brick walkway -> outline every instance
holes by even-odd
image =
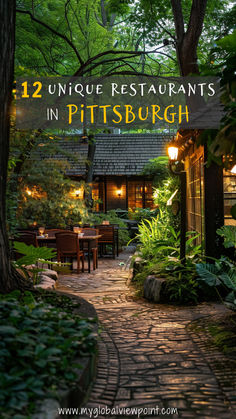
[[[102,326],[101,338],[99,344],[99,358],[97,376],[91,392],[87,407],[121,407],[152,408],[156,407],[168,409],[177,408],[179,414],[145,414],[140,414],[140,418],[153,418],[157,417],[182,418],[226,419],[236,417],[236,411],[233,411],[233,404],[228,397],[227,388],[223,387],[218,377],[214,372],[203,347],[192,335],[188,326],[192,321],[211,315],[223,314],[226,310],[223,306],[216,304],[202,304],[196,307],[179,307],[164,305],[156,305],[134,297],[134,291],[126,285],[128,274],[126,262],[130,255],[126,250],[117,260],[107,259],[100,261],[99,269],[89,275],[88,274],[60,276],[58,290],[82,296],[95,306]],[[138,413],[131,416],[127,412],[122,415],[108,415],[100,414],[98,418],[126,418],[131,417],[138,418]],[[229,385],[232,394],[232,381]]]

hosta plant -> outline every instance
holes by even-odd
[[[235,264],[225,257],[221,257],[221,259],[217,260],[213,263],[202,263],[196,264],[196,269],[198,276],[198,280],[202,287],[206,286],[215,288],[220,298],[228,304],[232,309],[236,310],[236,268]],[[223,292],[223,296],[221,295]]]

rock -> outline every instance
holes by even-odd
[[[41,273],[39,276],[40,283],[34,286],[37,288],[50,289],[55,289],[55,280]]]
[[[53,288],[55,287],[50,284],[45,283],[41,283],[34,286],[36,288],[46,289],[44,290],[51,289],[49,290],[55,289]]]
[[[149,275],[146,279],[144,283],[144,297],[149,300],[156,302],[160,302],[160,296],[162,285],[165,281],[166,280],[162,278],[158,278],[152,275]]]
[[[52,419],[52,418],[56,419],[60,417],[57,413],[60,407],[60,405],[58,401],[53,399],[45,399],[43,404],[41,406],[38,402],[37,405],[37,413],[32,416],[32,419]]]
[[[54,270],[49,269],[45,269],[42,273],[42,275],[45,275],[56,281],[58,278],[58,273]]]
[[[133,276],[134,276],[138,273],[142,272],[143,270],[144,264],[145,266],[145,262],[140,256],[136,256],[134,260],[132,265],[133,271]]]

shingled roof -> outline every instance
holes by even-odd
[[[94,175],[139,175],[148,160],[166,154],[166,144],[170,139],[170,135],[164,134],[100,134],[96,135],[96,148],[94,162]],[[68,158],[70,162],[70,168],[66,173],[71,176],[83,175],[85,171],[85,162],[87,155],[87,149],[88,145],[83,143],[79,140],[72,140],[69,139],[60,141],[60,145],[64,151],[69,153],[77,157],[75,160]],[[55,157],[58,158],[62,157],[59,152]]]

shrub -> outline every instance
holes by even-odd
[[[150,220],[144,220],[138,225],[139,232],[136,237],[140,244],[140,248],[139,249],[141,254],[144,259],[153,260],[153,258],[160,261],[166,258],[171,257],[179,258],[180,252],[180,232],[176,232],[174,228],[166,222],[166,217],[164,212],[160,211],[158,215]],[[201,245],[195,245],[195,241],[199,236],[199,234],[193,231],[186,233],[186,252],[188,258],[195,259],[201,254]]]
[[[46,269],[38,267],[38,262],[42,264],[48,264],[53,265],[54,269],[59,272],[60,271],[68,274],[67,262],[62,264],[57,262],[53,262],[51,259],[57,255],[54,249],[46,247],[35,247],[32,245],[26,245],[26,243],[14,241],[14,250],[23,256],[13,262],[16,269],[20,270],[24,277],[28,280],[34,285],[38,283],[39,275],[38,277],[39,272],[42,272]],[[37,266],[34,265],[37,264]]]
[[[165,214],[160,211],[159,215],[151,220],[145,220],[140,223],[137,237],[140,243],[139,252],[144,261],[144,267],[142,272],[136,275],[134,279],[137,283],[137,287],[140,288],[140,282],[144,282],[148,275],[155,275],[167,278],[164,288],[165,290],[163,296],[165,301],[179,303],[177,304],[196,303],[200,300],[200,287],[196,280],[196,275],[195,262],[200,260],[202,251],[201,246],[194,243],[199,236],[197,232],[186,232],[186,259],[184,262],[180,260],[180,233],[176,231],[171,225],[166,224]]]
[[[168,225],[171,225],[177,232],[180,228],[180,213],[174,214],[172,210],[172,205],[168,205],[168,202],[176,191],[173,202],[175,201],[179,202],[180,198],[179,187],[179,179],[177,176],[173,177],[169,176],[163,183],[153,190],[153,196],[155,205],[162,211],[165,216],[165,220]]]
[[[118,217],[115,210],[111,210],[106,213],[100,213],[98,214],[94,213],[90,213],[87,218],[86,221],[87,222],[94,225],[98,224],[102,224],[103,220],[107,220],[111,223],[109,224],[115,224],[119,226],[120,227],[119,232],[119,246],[121,247],[127,245],[128,242],[130,238],[129,235],[127,228],[127,224],[122,219]]]
[[[196,265],[196,268],[198,276],[198,280],[200,284],[203,289],[207,287],[213,287],[216,291],[221,299],[223,298],[227,305],[234,310],[236,310],[236,268],[235,264],[226,258],[222,256],[220,259],[215,261],[215,263],[200,263]]]
[[[36,293],[36,299],[29,291],[22,295],[19,290],[7,295],[0,296],[0,380],[0,416],[5,419],[14,417],[21,418],[31,417],[34,411],[36,401],[46,398],[58,398],[58,389],[66,389],[76,386],[77,371],[80,367],[77,360],[79,356],[87,355],[95,351],[95,337],[91,321],[83,319],[70,313],[65,304],[63,310],[55,306],[60,304],[63,299],[60,295],[60,303],[53,306],[52,303],[58,298],[55,294],[50,304],[44,302],[40,293]],[[72,306],[70,299],[70,312]]]
[[[198,283],[194,279],[186,277],[179,278],[173,278],[168,279],[164,284],[164,290],[162,294],[164,300],[178,304],[197,304],[199,300],[199,287]]]
[[[157,208],[152,210],[148,208],[136,208],[132,210],[131,207],[128,212],[128,215],[129,219],[137,221],[139,224],[142,220],[146,219],[145,220],[149,219],[150,220],[158,214],[159,212]]]

